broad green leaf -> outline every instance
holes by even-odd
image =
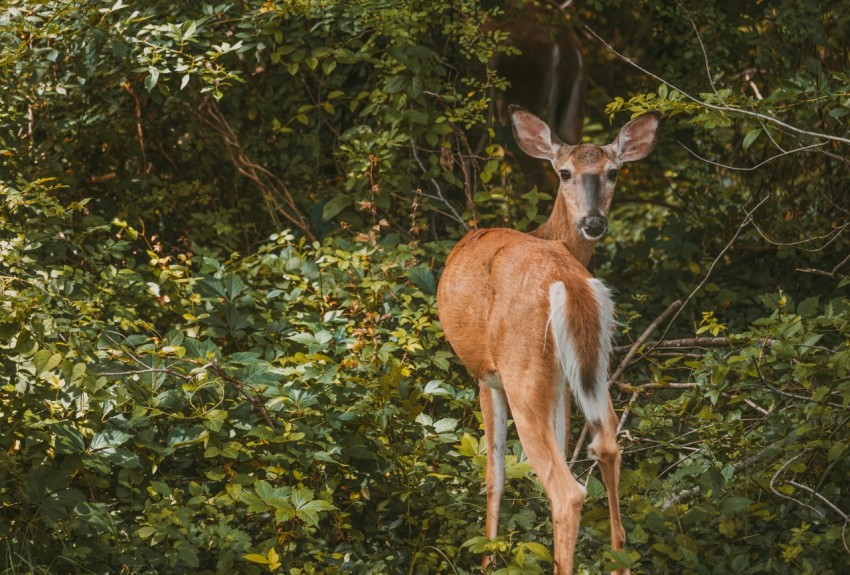
[[[168,446],[175,447],[183,447],[202,442],[208,437],[209,432],[201,426],[191,426],[185,427],[181,426],[171,430],[168,434],[166,442]]]
[[[763,129],[759,128],[755,128],[746,134],[743,140],[742,146],[744,150],[748,150],[761,133]]]
[[[57,454],[73,454],[85,452],[85,445],[83,437],[70,421],[62,421],[51,425],[50,427],[54,434],[55,440],[55,449]]]
[[[322,218],[324,222],[329,222],[342,211],[351,205],[352,201],[351,197],[344,195],[339,195],[326,202],[322,209]]]

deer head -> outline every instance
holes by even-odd
[[[642,159],[650,153],[655,145],[660,114],[653,112],[644,114],[628,122],[619,132],[613,142],[605,146],[589,144],[568,145],[563,143],[544,121],[519,106],[511,106],[510,111],[515,138],[520,148],[530,156],[550,161],[560,180],[554,215],[558,213],[559,202],[563,201],[559,225],[572,227],[564,230],[548,230],[556,236],[577,234],[586,241],[596,242],[607,230],[607,218],[614,192],[619,170],[623,163]]]

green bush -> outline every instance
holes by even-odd
[[[484,446],[474,385],[442,339],[433,298],[446,254],[465,226],[474,223],[531,229],[548,214],[552,190],[523,190],[504,131],[486,120],[490,96],[502,80],[485,73],[489,56],[512,47],[497,25],[481,23],[513,5],[470,1],[329,3],[256,1],[227,3],[10,1],[0,12],[0,308],[0,573],[477,573],[481,552],[495,552],[497,574],[551,571],[549,505],[514,439],[508,441],[508,485],[498,540],[482,538]],[[850,14],[841,2],[585,2],[568,13],[581,34],[590,75],[586,139],[606,144],[628,115],[652,108],[666,114],[658,149],[647,161],[623,170],[608,237],[597,246],[596,273],[615,289],[619,316],[617,363],[642,331],[676,298],[685,304],[652,338],[699,338],[688,345],[642,345],[613,390],[617,410],[627,414],[621,496],[628,541],[626,552],[609,551],[603,486],[581,457],[573,469],[589,489],[578,544],[578,573],[597,573],[627,564],[634,574],[845,573],[850,569],[847,428],[850,399],[847,166]],[[639,71],[598,43],[592,31],[656,76]]]

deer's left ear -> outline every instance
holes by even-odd
[[[615,141],[610,145],[619,163],[635,161],[645,158],[654,148],[657,138],[657,133],[661,115],[657,112],[648,112],[628,122],[620,131]]]

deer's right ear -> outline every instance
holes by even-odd
[[[551,161],[554,160],[562,144],[561,140],[554,134],[546,123],[536,116],[519,106],[511,105],[509,108],[515,140],[521,149],[530,156]]]

